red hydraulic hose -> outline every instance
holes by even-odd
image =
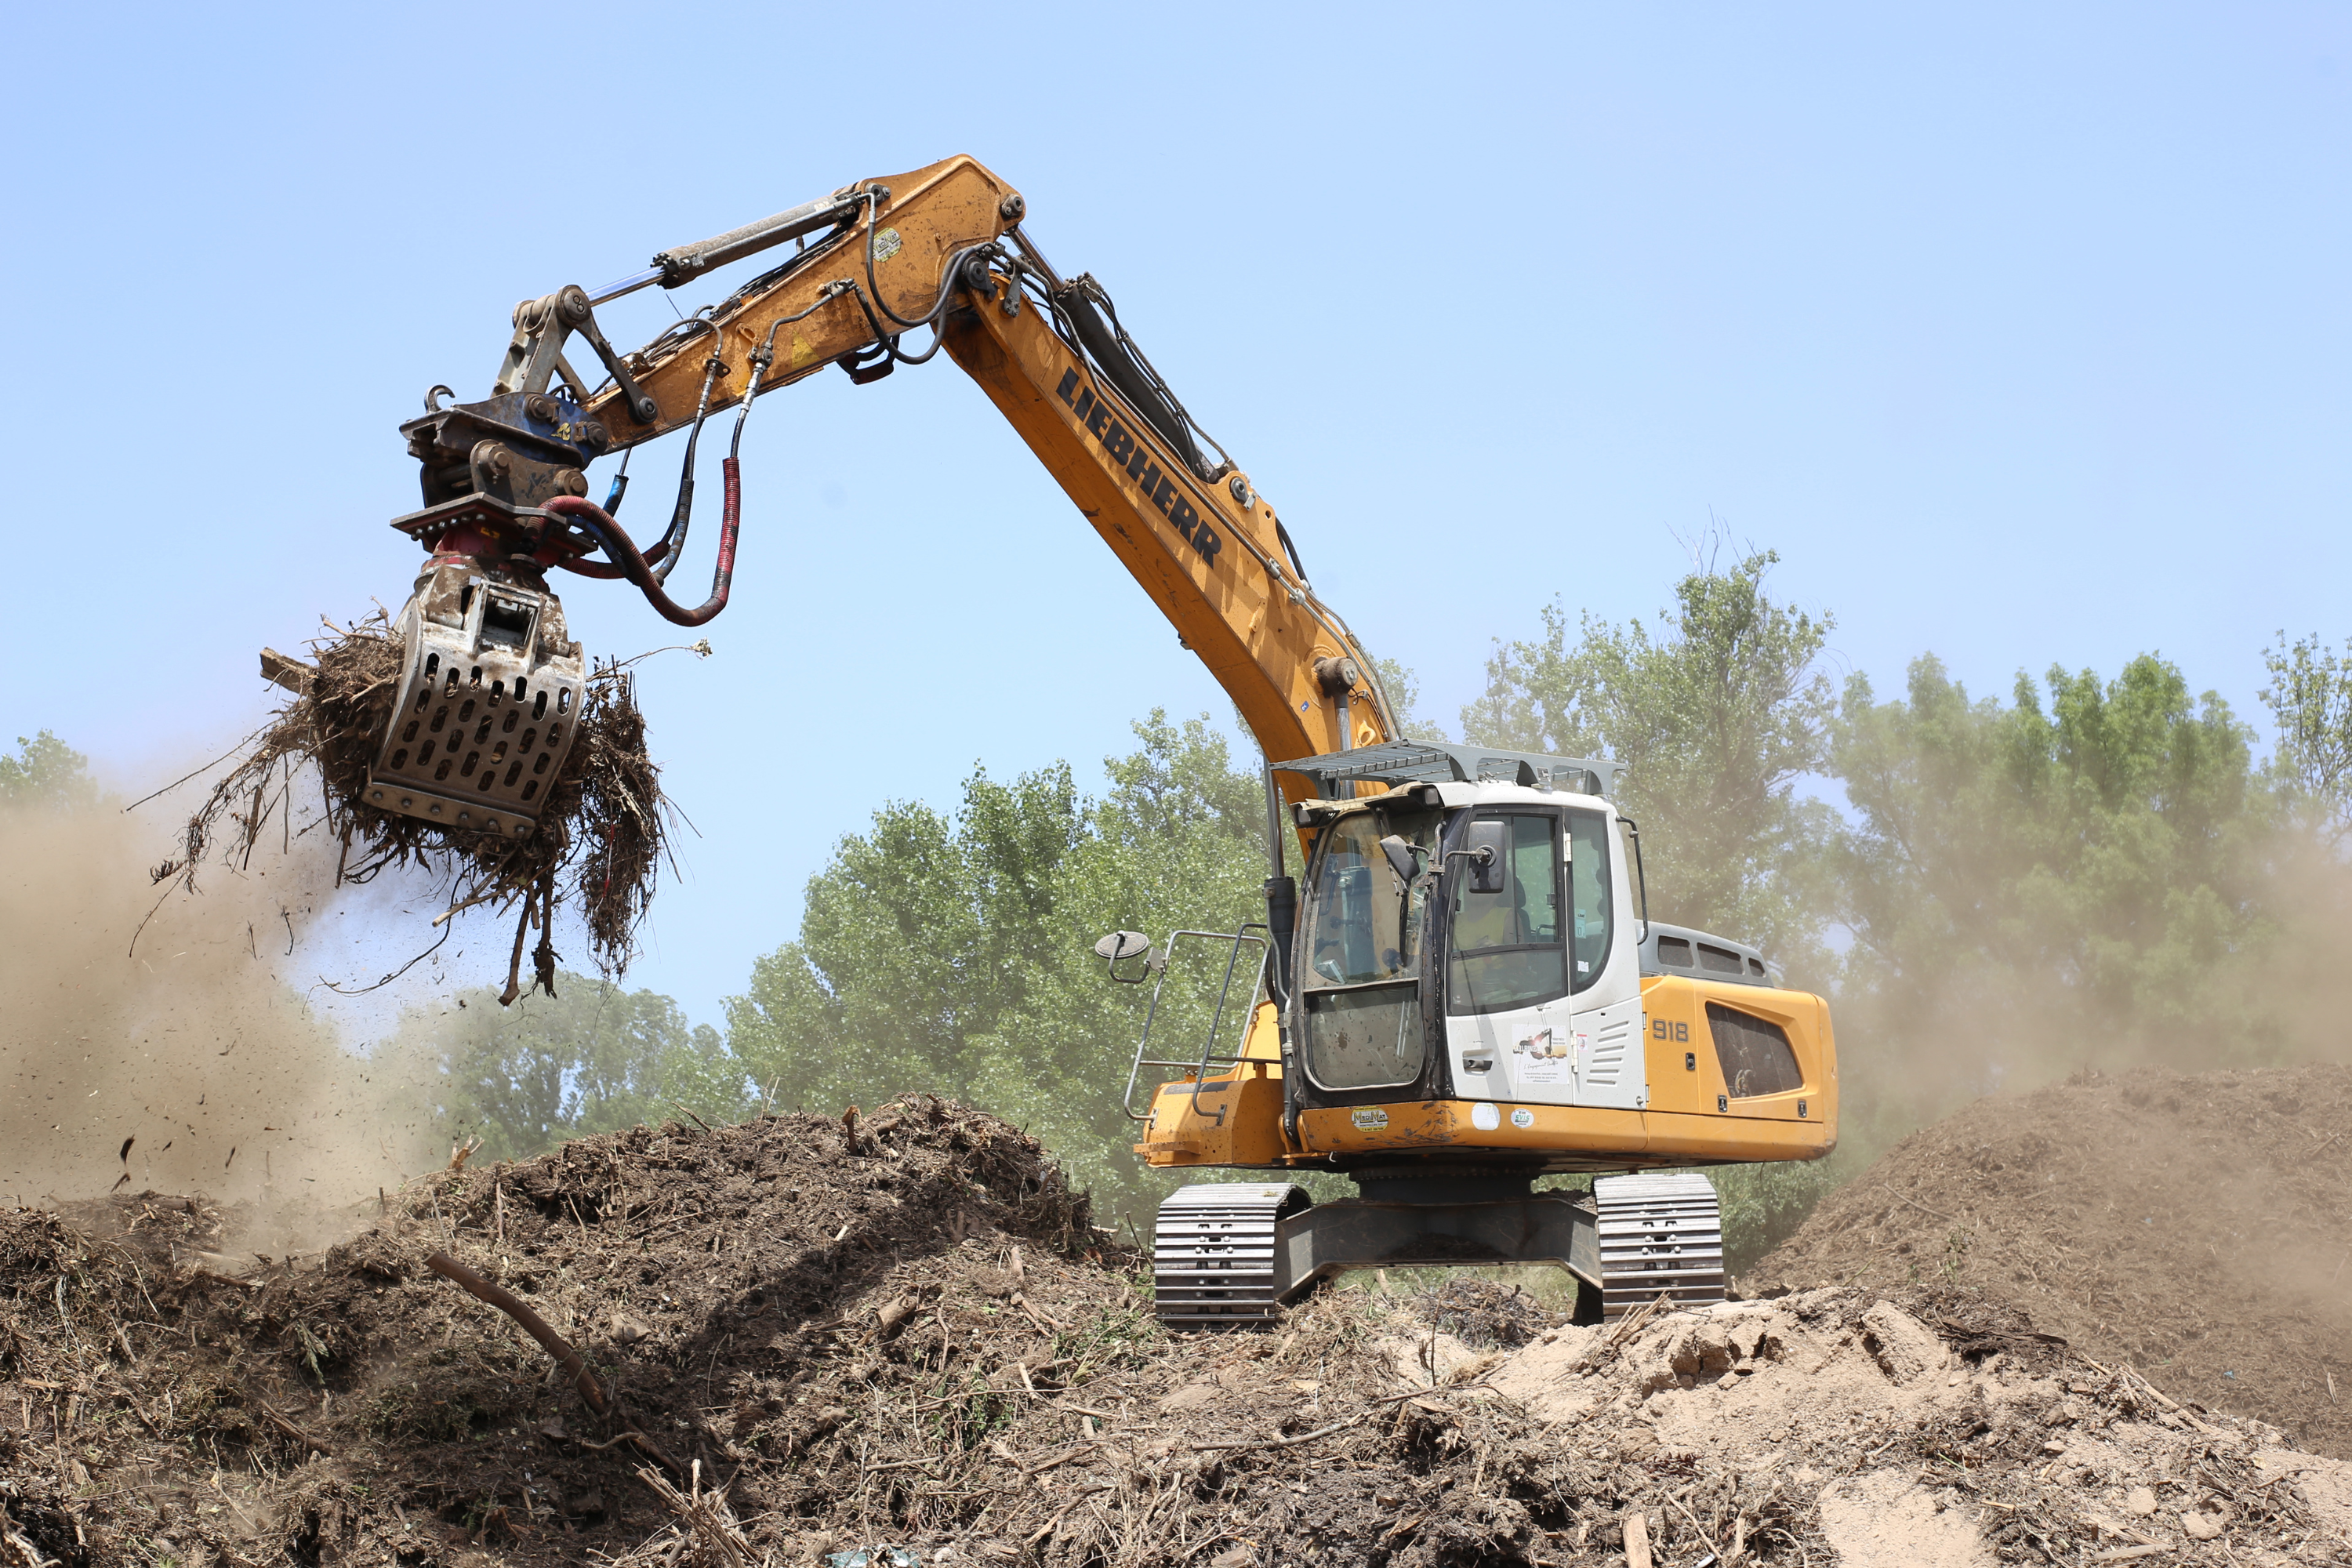
[[[612,580],[624,578],[626,574],[622,567],[605,563],[557,555],[548,564],[587,577]],[[657,564],[668,552],[669,541],[666,538],[657,542],[643,553],[648,565]]]
[[[600,545],[619,574],[637,586],[656,610],[673,624],[694,627],[709,622],[725,607],[730,594],[740,521],[740,488],[739,461],[731,456],[723,461],[724,500],[719,548],[710,596],[700,606],[687,609],[669,598],[646,559],[609,513],[584,498],[563,496],[543,503],[546,512],[571,520]]]

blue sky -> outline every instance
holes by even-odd
[[[253,654],[405,595],[416,552],[383,523],[416,502],[396,426],[436,380],[481,396],[518,299],[635,270],[648,256],[843,185],[968,151],[1022,186],[1033,236],[1064,272],[1094,271],[1171,384],[1285,515],[1318,585],[1374,648],[1415,667],[1440,713],[1475,695],[1492,638],[1530,635],[1548,599],[1616,619],[1652,613],[1707,529],[1780,551],[1778,593],[1837,617],[1831,667],[1895,689],[1909,658],[1932,649],[1978,692],[2056,662],[2106,671],[2153,648],[2251,714],[2273,633],[2346,637],[2352,405],[2352,9],[2245,5],[1016,8],[662,7],[50,7],[14,16],[5,121],[15,574],[0,737],[53,728],[127,787],[228,741],[268,710]],[[630,981],[671,992],[702,1020],[795,925],[803,883],[886,797],[949,803],[975,761],[1002,775],[1069,757],[1087,778],[1148,708],[1226,715],[1224,700],[976,390],[945,360],[864,389],[826,375],[760,404],[745,445],[746,525],[733,605],[709,631],[718,657],[651,660],[643,685],[668,787],[696,825]],[[562,584],[573,629],[594,652],[628,654],[678,639],[625,587]],[[657,290],[608,309],[614,336],[641,342],[673,316]],[[675,482],[667,444],[632,464],[651,495]],[[735,278],[674,297],[691,310]]]

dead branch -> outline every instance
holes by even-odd
[[[600,1418],[613,1417],[603,1392],[577,1351],[522,1301],[445,1253],[437,1251],[427,1258],[425,1266],[514,1319],[571,1375],[583,1398]],[[628,1439],[648,1457],[677,1475],[688,1471],[662,1449],[655,1440],[621,1416]]]
[[[323,1457],[332,1458],[332,1450],[299,1426],[268,1402],[257,1399],[257,1406],[268,1421],[284,1435]]]
[[[721,1487],[705,1494],[699,1488],[700,1461],[697,1459],[690,1469],[690,1492],[682,1494],[658,1472],[641,1468],[635,1473],[664,1502],[675,1518],[685,1522],[702,1549],[698,1554],[703,1561],[723,1563],[730,1568],[742,1568],[755,1561],[754,1549],[743,1533]]]

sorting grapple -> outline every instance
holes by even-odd
[[[586,678],[580,647],[566,637],[562,607],[553,593],[486,576],[472,559],[438,558],[421,579],[394,627],[404,647],[399,702],[369,778],[367,798],[372,805],[457,829],[520,837],[532,831],[574,740]]]

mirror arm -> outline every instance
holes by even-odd
[[[1442,874],[1444,861],[1458,857],[1465,858],[1482,868],[1489,867],[1495,862],[1495,853],[1491,846],[1482,846],[1473,848],[1464,848],[1446,851],[1440,860],[1439,865],[1433,867],[1428,874],[1433,876]]]

